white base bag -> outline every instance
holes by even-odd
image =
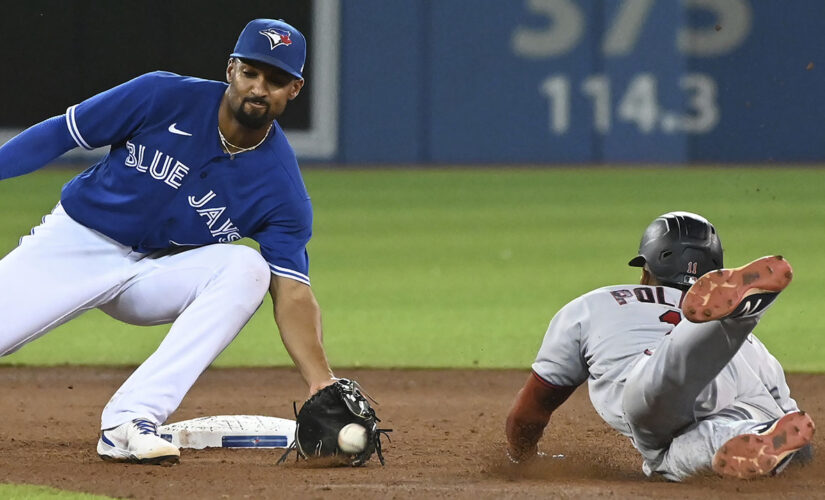
[[[158,427],[158,435],[180,448],[201,449],[212,447],[235,448],[289,448],[294,440],[296,421],[274,417],[250,415],[224,415],[197,418],[164,425]]]

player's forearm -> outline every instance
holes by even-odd
[[[333,377],[323,346],[320,308],[310,288],[306,285],[286,279],[273,293],[275,319],[284,345],[293,361],[312,392],[328,384]]]
[[[531,372],[524,386],[518,393],[506,420],[506,433],[508,444],[508,452],[511,458],[517,461],[528,459],[536,455],[537,451],[537,445],[549,421],[551,415],[574,391],[576,387],[560,387],[551,385],[544,381],[537,375]]]
[[[76,146],[67,129],[64,116],[57,116],[44,121],[22,132],[0,147],[0,180],[18,176],[33,172]]]
[[[506,421],[506,433],[509,454],[512,459],[519,461],[537,455],[537,445],[550,419],[551,412],[543,409],[535,402],[531,400],[529,394],[525,393],[525,389],[521,389],[518,394]]]

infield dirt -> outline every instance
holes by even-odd
[[[380,403],[376,407],[383,428],[392,428],[391,441],[384,440],[385,468],[375,458],[362,468],[316,468],[290,458],[283,466],[275,464],[282,450],[183,450],[180,465],[167,467],[114,464],[101,461],[95,453],[100,411],[110,396],[129,374],[129,369],[89,367],[1,367],[2,411],[0,422],[0,482],[46,485],[58,488],[126,498],[439,498],[729,498],[739,493],[751,498],[825,498],[825,460],[815,460],[811,465],[790,467],[778,477],[749,481],[724,480],[708,474],[681,484],[646,478],[641,471],[641,459],[629,442],[602,422],[591,406],[583,386],[554,415],[539,447],[545,451],[565,458],[546,458],[527,467],[511,468],[503,457],[504,421],[513,397],[527,376],[527,371],[444,370],[338,370],[337,376],[354,378]],[[302,401],[307,391],[296,371],[289,369],[210,369],[201,377],[170,421],[220,414],[256,414],[291,418],[293,400]],[[825,375],[789,375],[789,384],[798,403],[825,427]],[[815,448],[821,448],[825,430],[815,436]]]

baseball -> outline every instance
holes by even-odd
[[[359,453],[365,449],[367,442],[367,433],[365,427],[362,426],[356,423],[350,423],[345,426],[339,431],[338,438],[338,446],[344,453],[353,454]]]

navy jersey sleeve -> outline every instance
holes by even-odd
[[[282,205],[275,215],[270,218],[266,225],[251,237],[259,243],[262,255],[268,263],[273,274],[293,279],[306,284],[310,284],[308,273],[309,262],[306,246],[310,239],[312,231],[312,209],[310,199],[293,202]]]
[[[72,137],[78,146],[88,150],[104,146],[121,143],[136,132],[145,121],[148,114],[151,110],[156,89],[163,84],[164,77],[172,74],[161,72],[155,72],[146,74],[96,95],[78,104],[69,107],[66,112],[66,123]]]

